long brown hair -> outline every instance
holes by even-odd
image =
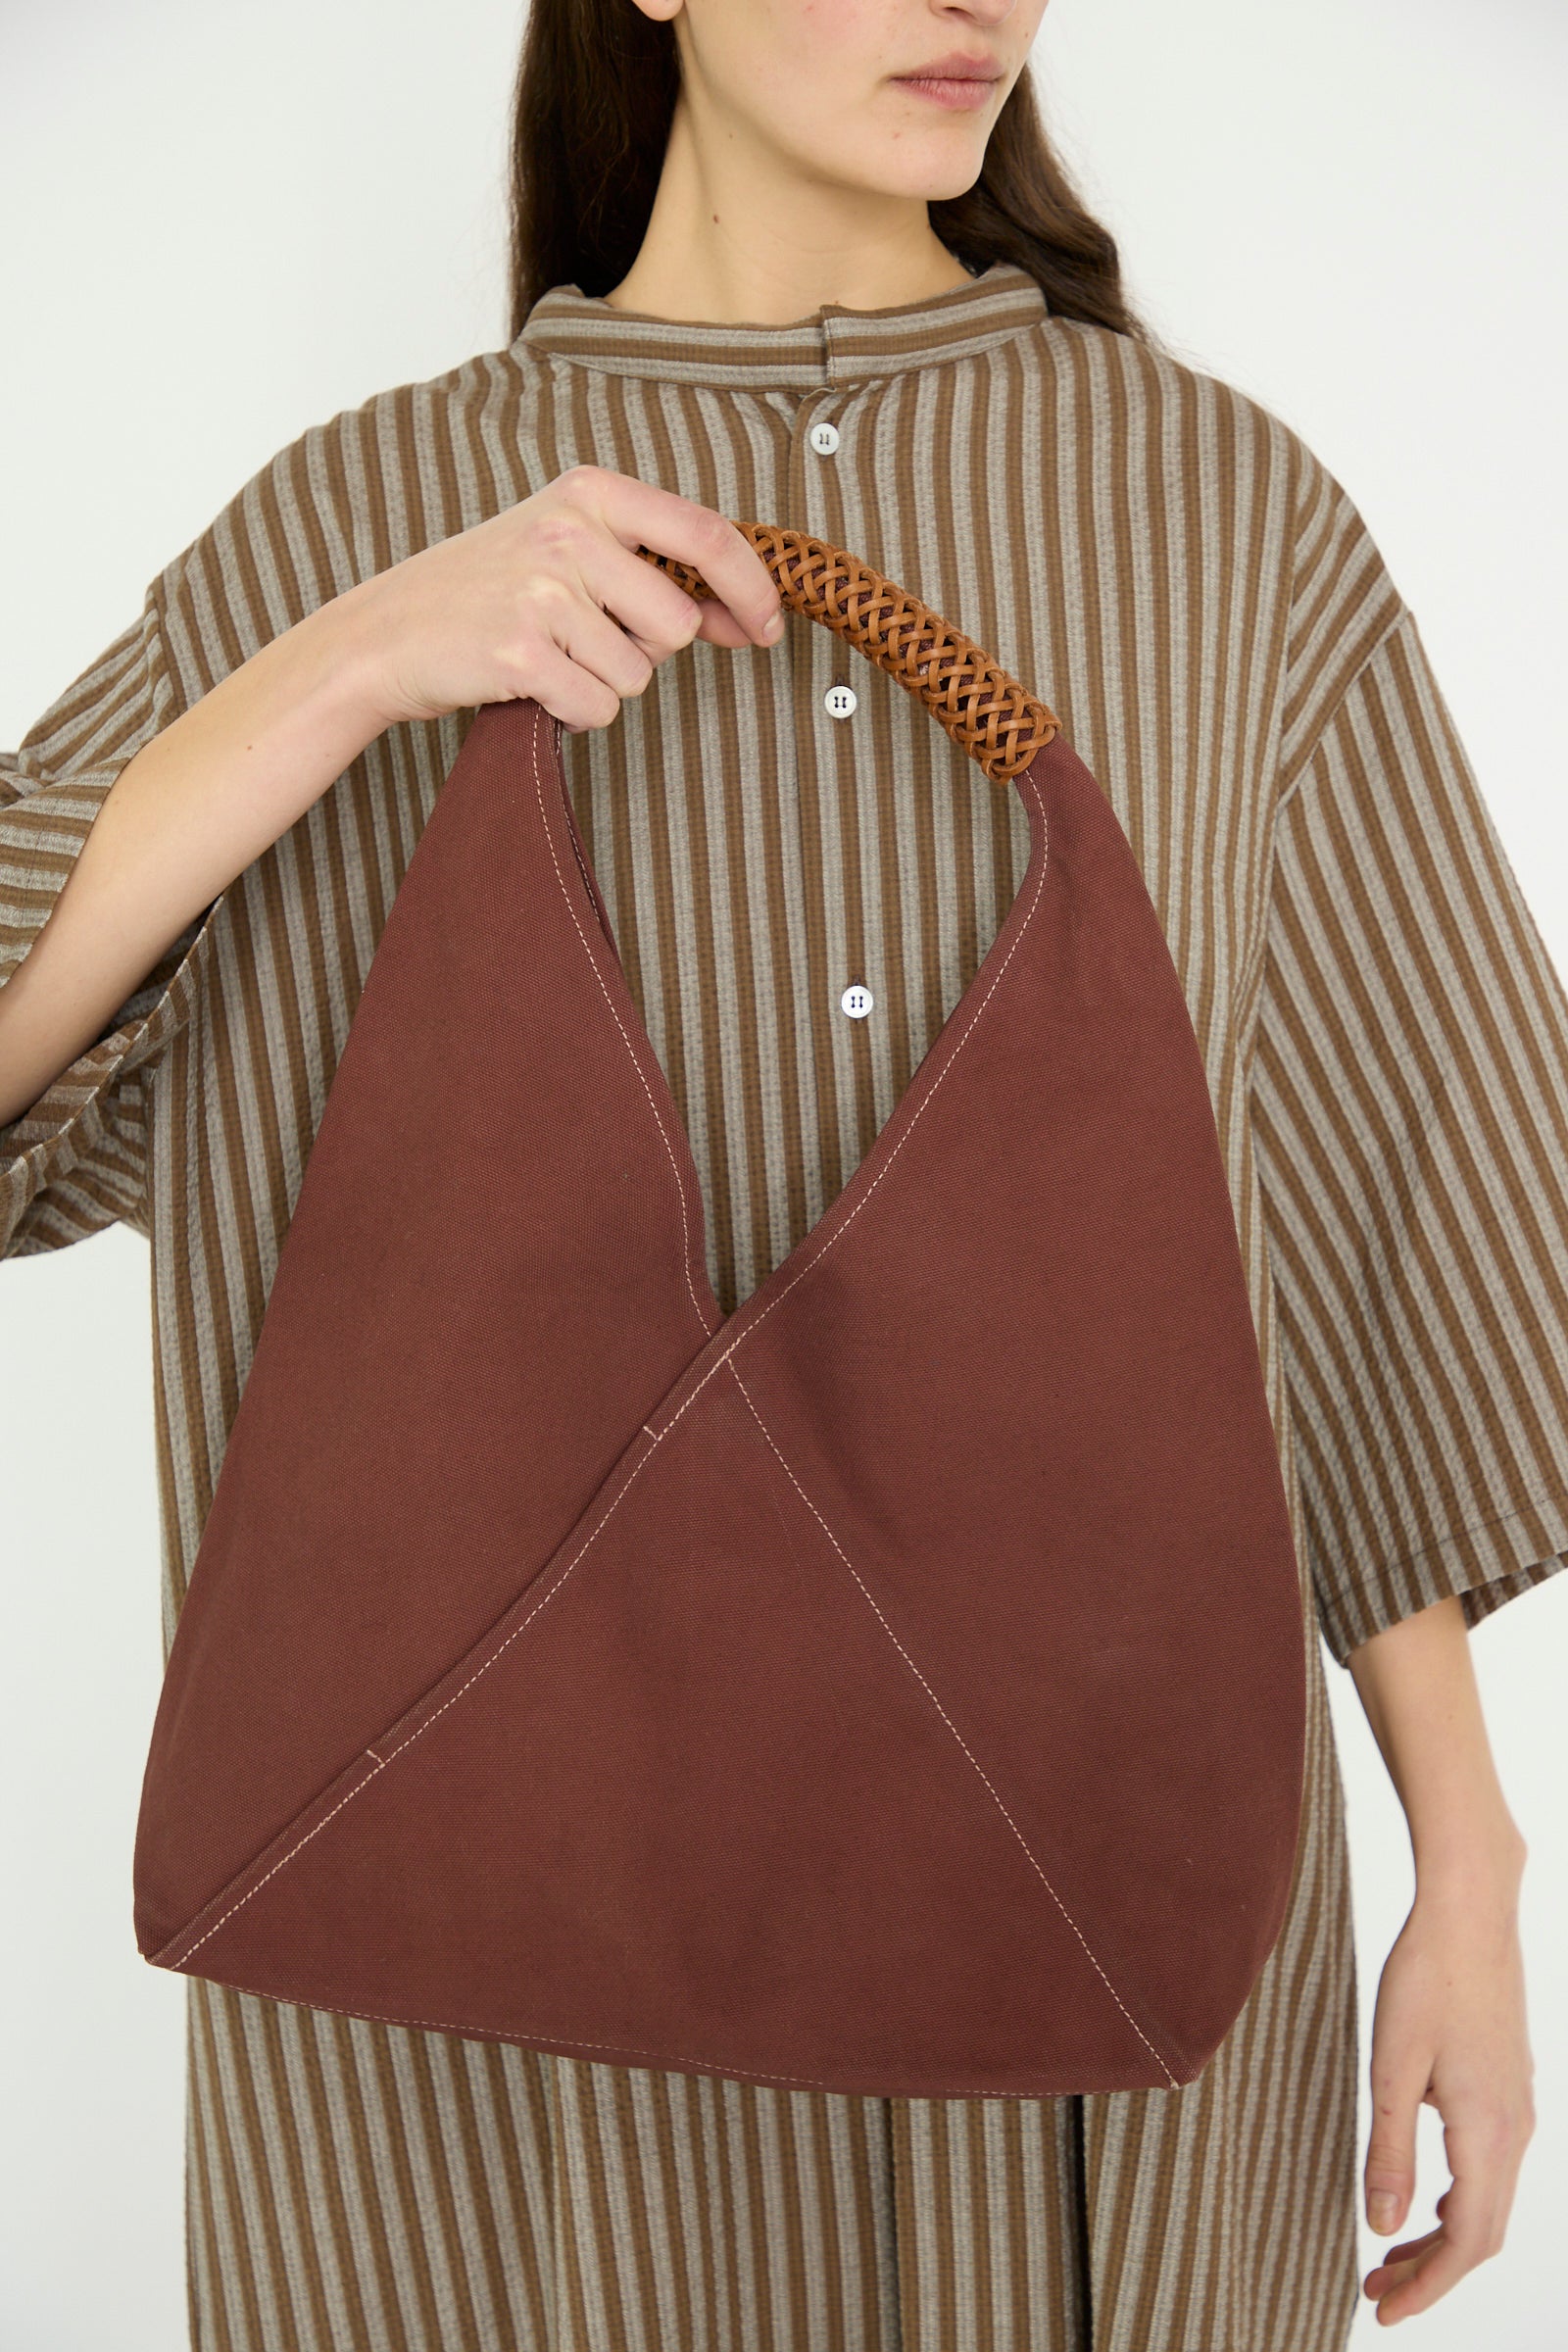
[[[672,24],[651,20],[629,0],[532,0],[514,86],[511,194],[511,336],[515,338],[538,296],[557,283],[573,283],[590,296],[606,294],[627,274],[644,238],[660,177],[679,87],[678,52]],[[1016,264],[1037,280],[1053,312],[1146,341],[1154,339],[1123,295],[1116,241],[1086,208],[1048,140],[1026,63],[997,117],[978,180],[959,196],[929,203],[930,224],[943,243],[973,272],[1000,259]]]

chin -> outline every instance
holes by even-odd
[[[887,159],[886,170],[868,169],[865,151],[845,160],[845,175],[849,183],[882,195],[937,201],[952,200],[973,187],[984,162],[984,141],[945,141],[937,153],[915,151],[911,140],[906,151]]]

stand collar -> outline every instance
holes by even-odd
[[[672,320],[616,307],[569,282],[549,288],[534,304],[512,350],[564,359],[603,372],[738,387],[806,387],[895,375],[974,356],[1035,326],[1049,312],[1038,283],[1018,265],[997,260],[970,282],[910,303],[864,311],[828,303],[808,317],[784,324]]]

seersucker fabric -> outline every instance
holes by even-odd
[[[1376,1630],[1455,1592],[1472,1627],[1562,1566],[1568,1547],[1568,1005],[1404,603],[1349,492],[1277,415],[1191,364],[1052,314],[1024,271],[1002,264],[926,301],[771,325],[660,321],[558,285],[512,342],[308,426],[150,583],[142,607],[0,763],[0,974],[26,955],[116,776],[140,746],[273,635],[352,583],[586,464],[618,467],[731,514],[790,524],[848,548],[945,614],[1053,707],[1126,830],[1175,961],[1210,1092],[1296,1540],[1308,1665],[1303,1832],[1280,1941],[1211,2064],[1181,2087],[1019,2100],[855,2097],[542,2055],[191,1984],[187,2237],[192,2345],[200,2352],[1340,2352],[1357,2304],[1356,2007],[1343,1800],[1323,1676]],[[890,680],[796,616],[776,650],[685,648],[607,728],[564,738],[573,808],[638,1009],[691,1147],[711,1295],[727,1314],[798,1245],[858,1166],[1004,922],[1028,861],[1027,820]],[[467,712],[389,729],[192,923],[96,1039],[0,1137],[7,1253],[60,1249],[122,1219],[150,1242],[166,1643],[171,1641],[327,1089],[399,883],[472,719]],[[454,1220],[485,1216],[506,1171],[480,1154],[469,1187],[430,1200],[412,1162],[409,1200]]]

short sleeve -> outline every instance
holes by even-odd
[[[192,921],[92,1042],[34,1102],[0,1129],[0,1256],[34,1254],[78,1241],[121,1218],[144,1233],[148,1090],[153,1072],[172,1038],[190,1020],[209,955],[221,896]],[[45,711],[14,754],[0,754],[0,986],[10,979],[42,930],[115,780],[137,751],[179,711],[179,698],[164,657],[158,595],[150,590],[141,613]]]
[[[1434,678],[1414,616],[1396,599],[1393,616],[1305,749],[1277,810],[1268,932],[1251,1060],[1251,1118],[1319,1623],[1338,1662],[1376,1632],[1446,1595],[1459,1594],[1468,1626],[1543,1581],[1568,1554],[1568,1003]]]

